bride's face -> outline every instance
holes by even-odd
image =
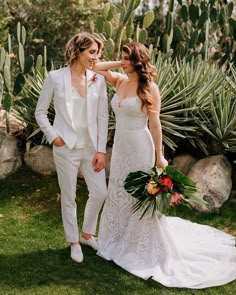
[[[128,53],[127,53],[123,51],[122,50],[121,62],[121,66],[124,72],[124,73],[129,74],[133,73],[135,70],[134,71],[134,67],[131,63]]]

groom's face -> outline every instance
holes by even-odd
[[[95,42],[91,44],[91,46],[81,52],[80,53],[78,58],[78,62],[85,68],[87,68],[92,69],[93,65],[96,61],[97,60],[99,51],[98,46],[96,42]]]

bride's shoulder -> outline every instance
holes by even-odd
[[[157,84],[153,81],[150,83],[150,91],[152,95],[154,94],[159,95],[159,89]]]
[[[122,83],[128,79],[129,78],[125,75],[120,73],[117,73],[117,79],[116,88],[120,88],[119,87]]]

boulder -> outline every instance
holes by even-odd
[[[17,144],[17,140],[15,136],[5,134],[4,132],[0,131],[0,179],[4,179],[9,175],[15,173],[17,169],[21,167],[22,163],[20,152]]]
[[[37,145],[39,146],[35,146],[28,151],[24,154],[24,158],[25,164],[29,167],[34,171],[39,173],[43,175],[50,175],[55,174],[56,170],[53,158],[52,150],[50,147],[42,145]]]
[[[226,157],[222,155],[217,155],[205,158],[204,158],[194,163],[189,172],[188,175],[191,178],[197,183],[198,191],[196,195],[200,198],[208,202],[208,206],[200,205],[195,203],[191,203],[193,207],[202,212],[217,212],[220,207],[229,199],[231,193],[232,185],[231,172],[232,174],[232,168]]]
[[[19,119],[15,111],[14,110],[9,113],[8,112],[9,128],[9,134],[12,135],[17,135],[19,136],[23,134],[26,127],[26,125],[23,121]],[[3,130],[1,131],[6,132],[6,111],[2,109],[1,110],[1,105],[0,108],[0,130]]]
[[[184,174],[187,175],[189,171],[192,166],[197,160],[195,158],[188,154],[177,155],[173,160],[173,164],[176,168],[176,169],[180,171]]]

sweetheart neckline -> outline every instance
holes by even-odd
[[[132,96],[121,99],[120,98],[118,94],[115,95],[119,98],[117,99],[121,101],[133,98],[138,98],[138,95],[134,96]]]
[[[139,98],[138,95],[134,96],[131,96],[126,98],[120,99],[121,98],[117,95],[119,94],[116,94],[117,98],[118,98],[117,101],[118,106],[121,107],[121,105],[124,100],[128,100],[134,98]]]

